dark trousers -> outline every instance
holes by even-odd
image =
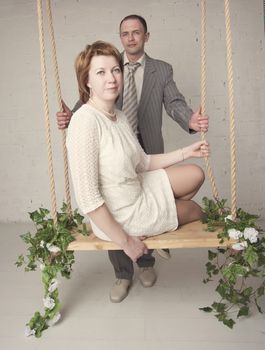
[[[121,279],[126,279],[130,280],[133,278],[134,270],[133,261],[125,254],[123,250],[110,250],[108,252],[110,260],[114,268],[116,278]],[[140,267],[151,267],[155,264],[155,259],[152,255],[153,250],[149,250],[147,255],[146,253],[137,260],[137,265]]]

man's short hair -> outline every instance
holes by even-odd
[[[147,30],[147,25],[146,21],[142,16],[134,14],[130,15],[129,15],[125,17],[124,17],[120,23],[120,28],[121,30],[121,26],[124,21],[132,19],[139,20],[143,26],[144,27],[144,31],[146,34]]]

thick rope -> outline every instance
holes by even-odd
[[[201,114],[204,115],[206,110],[206,2],[205,0],[201,0]],[[212,169],[209,162],[209,158],[205,157],[204,159],[207,172],[209,179],[210,179],[213,196],[218,201],[219,197],[213,174]],[[204,142],[205,140],[205,132],[201,132],[201,138]]]
[[[52,151],[51,140],[50,125],[49,118],[48,95],[47,81],[46,68],[45,55],[44,36],[43,23],[42,4],[42,0],[37,1],[38,22],[39,34],[40,52],[41,74],[42,89],[43,99],[43,103],[45,122],[46,138],[48,158],[48,169],[50,184],[51,206],[51,212],[52,218],[55,224],[57,224],[57,211],[56,200],[55,185],[53,167]]]
[[[225,17],[226,37],[226,46],[227,68],[228,92],[229,105],[230,121],[230,142],[231,164],[231,214],[233,219],[237,218],[236,217],[236,154],[235,131],[235,125],[234,104],[234,100],[233,77],[232,54],[232,39],[231,32],[230,17],[229,0],[224,0]]]
[[[49,30],[52,48],[52,57],[53,67],[56,85],[56,91],[58,104],[61,111],[63,111],[62,100],[61,89],[60,84],[58,64],[56,52],[55,36],[54,34],[53,21],[52,17],[51,4],[50,0],[46,0],[47,10],[48,16]],[[70,185],[69,176],[68,163],[66,143],[66,131],[62,129],[62,136],[63,154],[64,168],[65,190],[66,201],[68,214],[70,217],[71,213],[71,202]]]

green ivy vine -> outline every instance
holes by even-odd
[[[214,302],[209,306],[199,308],[206,312],[213,313],[217,319],[230,328],[233,328],[237,318],[250,315],[251,307],[253,305],[257,308],[258,312],[263,313],[259,300],[264,297],[265,283],[265,238],[261,229],[257,225],[258,216],[250,214],[239,208],[236,213],[236,220],[232,219],[230,208],[227,207],[225,198],[219,201],[210,199],[203,197],[203,209],[205,216],[203,222],[207,224],[207,231],[214,231],[219,228],[218,236],[221,244],[230,239],[237,240],[233,245],[228,243],[227,247],[208,251],[208,261],[206,264],[206,270],[207,278],[204,279],[204,284],[217,278],[217,284],[216,291],[219,295],[219,300]]]
[[[58,276],[61,275],[69,280],[74,262],[74,252],[66,250],[68,246],[74,239],[71,231],[75,229],[85,235],[89,234],[83,221],[84,217],[75,210],[70,217],[67,211],[67,206],[64,202],[60,212],[57,213],[57,224],[55,225],[51,217],[49,209],[41,208],[33,212],[29,213],[30,218],[33,222],[36,229],[34,233],[28,232],[20,236],[27,246],[27,254],[19,256],[15,264],[19,267],[24,266],[26,271],[35,271],[38,267],[41,271],[43,287],[44,287],[44,299],[43,297],[44,311],[43,315],[37,310],[26,326],[25,333],[28,336],[33,335],[36,337],[41,337],[43,331],[57,322],[58,322],[61,316],[60,312],[61,304],[60,306],[58,287]]]

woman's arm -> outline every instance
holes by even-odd
[[[114,242],[135,262],[139,257],[148,252],[148,250],[145,245],[142,241],[140,237],[129,236],[122,228],[120,224],[115,220],[105,204],[92,211],[88,213],[88,215],[98,228],[101,230]]]
[[[150,161],[148,170],[154,170],[168,167],[172,165],[193,157],[196,158],[208,157],[209,155],[209,146],[207,142],[205,141],[199,141],[195,143],[181,149],[176,150],[168,153],[151,155],[150,157]]]

